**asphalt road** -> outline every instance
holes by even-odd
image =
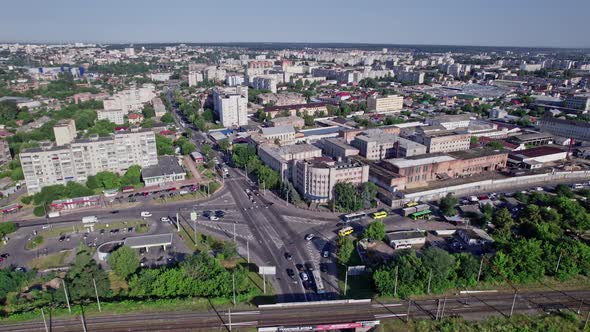
[[[232,328],[245,327],[311,326],[317,324],[327,324],[396,319],[405,322],[408,318],[408,313],[411,319],[434,319],[451,316],[462,316],[473,321],[490,316],[500,316],[509,317],[514,302],[513,314],[536,314],[547,313],[551,308],[575,313],[584,319],[590,309],[590,290],[577,290],[575,291],[555,291],[520,293],[514,301],[514,295],[509,293],[490,293],[464,296],[458,295],[441,298],[433,298],[410,301],[400,301],[388,303],[371,302],[347,304],[310,304],[301,306],[280,308],[258,308],[250,310],[236,310],[231,313]],[[229,324],[229,312],[225,310],[221,311],[213,307],[205,312],[183,312],[139,313],[85,317],[87,331],[196,331],[217,330],[222,329]],[[55,331],[82,331],[82,321],[80,317],[51,319],[48,325]],[[0,331],[22,332],[29,331],[39,331],[45,329],[41,319],[35,321],[0,325]]]

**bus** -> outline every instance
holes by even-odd
[[[414,207],[418,205],[420,205],[416,202],[408,202],[410,203],[406,203],[405,206],[407,208]]]
[[[379,211],[372,213],[371,216],[374,219],[382,219],[388,216],[388,213],[385,211]]]
[[[355,213],[347,214],[343,216],[342,217],[343,221],[347,223],[352,222],[360,221],[364,219],[366,217],[366,213],[364,212],[359,212]]]
[[[320,271],[316,270],[313,270],[312,273],[313,278],[315,286],[316,292],[318,294],[323,294],[325,291],[325,289],[321,278]]]
[[[427,219],[431,216],[432,212],[431,210],[425,210],[417,212],[416,212],[409,215],[410,218],[414,220],[420,220]]]
[[[342,237],[352,234],[354,230],[350,225],[339,230],[338,234]]]

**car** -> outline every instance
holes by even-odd
[[[203,210],[202,216],[206,218],[210,217],[213,213],[212,211],[208,210],[204,211]]]
[[[59,237],[59,242],[63,242],[65,240],[65,236],[63,235]]]
[[[314,269],[314,267],[312,263],[308,262],[307,261],[304,265],[306,270],[313,271]]]
[[[215,210],[215,216],[219,218],[221,218],[225,216],[225,212],[221,210],[217,210],[216,212]]]
[[[90,233],[84,233],[83,238],[83,239],[87,239],[89,234]]]
[[[5,258],[7,258],[11,255],[8,253],[3,253],[5,254],[1,254],[0,257]]]
[[[66,237],[66,241],[70,241],[70,239],[71,239],[69,235],[67,236]]]
[[[307,282],[309,279],[307,273],[303,272],[300,272],[300,279],[301,277],[302,281]]]
[[[323,272],[327,272],[327,264],[325,263],[321,263],[320,266],[320,271]]]
[[[296,275],[295,274],[293,270],[294,269],[288,268],[286,270],[287,275],[292,278]]]
[[[121,211],[117,210],[113,210],[115,211],[112,211],[109,213],[113,214],[117,214]]]
[[[251,192],[251,190],[249,189],[245,189],[246,194],[248,194],[248,196]]]
[[[306,234],[305,236],[305,240],[307,241],[311,241],[315,236],[316,235],[309,233],[311,234]]]
[[[299,271],[303,271],[303,265],[301,264],[296,264],[296,269]]]
[[[219,219],[219,218],[213,215],[209,217],[209,220],[214,221],[220,220]]]
[[[292,255],[290,253],[286,252],[285,253],[284,255],[287,260],[291,261],[292,259]]]
[[[148,211],[142,211],[140,215],[145,218],[146,217],[151,217],[152,215],[152,213]]]
[[[4,258],[0,257],[0,262],[3,262],[4,260]]]
[[[134,228],[133,227],[129,227],[127,230],[127,232],[133,232],[134,230]]]
[[[324,250],[322,253],[322,257],[324,258],[328,258],[330,254],[331,253],[327,250]]]
[[[536,191],[544,191],[544,188],[542,187],[536,187]]]
[[[105,231],[106,230],[102,229],[100,231],[100,235],[104,235]]]
[[[168,217],[163,217],[159,219],[161,220],[159,221],[164,222],[170,222],[170,218]]]

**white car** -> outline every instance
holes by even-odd
[[[214,221],[216,221],[220,219],[216,216],[213,215],[209,217],[209,220]]]
[[[142,211],[141,213],[141,217],[150,217],[152,216],[151,212],[146,211]]]
[[[167,217],[163,217],[159,220],[161,220],[161,222],[170,222],[170,218]]]

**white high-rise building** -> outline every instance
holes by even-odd
[[[203,81],[203,75],[201,72],[195,71],[190,71],[188,75],[188,81],[189,87],[196,86],[198,83]]]
[[[101,110],[97,110],[97,120],[107,120],[113,123],[120,125],[124,124],[125,120],[124,118],[127,113],[128,112],[121,109],[107,110],[103,109]]]
[[[121,109],[127,112],[132,111],[137,111],[143,109],[143,104],[151,101],[156,96],[155,91],[155,86],[152,84],[145,84],[140,88],[133,87],[127,90],[124,90],[117,93],[110,98],[103,101],[105,110]]]
[[[88,177],[103,171],[109,171],[123,174],[131,165],[138,165],[144,167],[158,164],[155,135],[151,129],[146,129],[127,132],[120,132],[108,137],[101,137],[95,136],[88,139],[75,140],[70,144],[45,148],[34,148],[21,151],[20,160],[29,194],[38,192],[45,186],[60,184],[64,185],[71,181],[84,183]]]
[[[236,87],[226,88],[218,88],[213,91],[214,110],[218,114],[220,121],[224,127],[239,127],[247,124],[248,87],[237,86]]]

